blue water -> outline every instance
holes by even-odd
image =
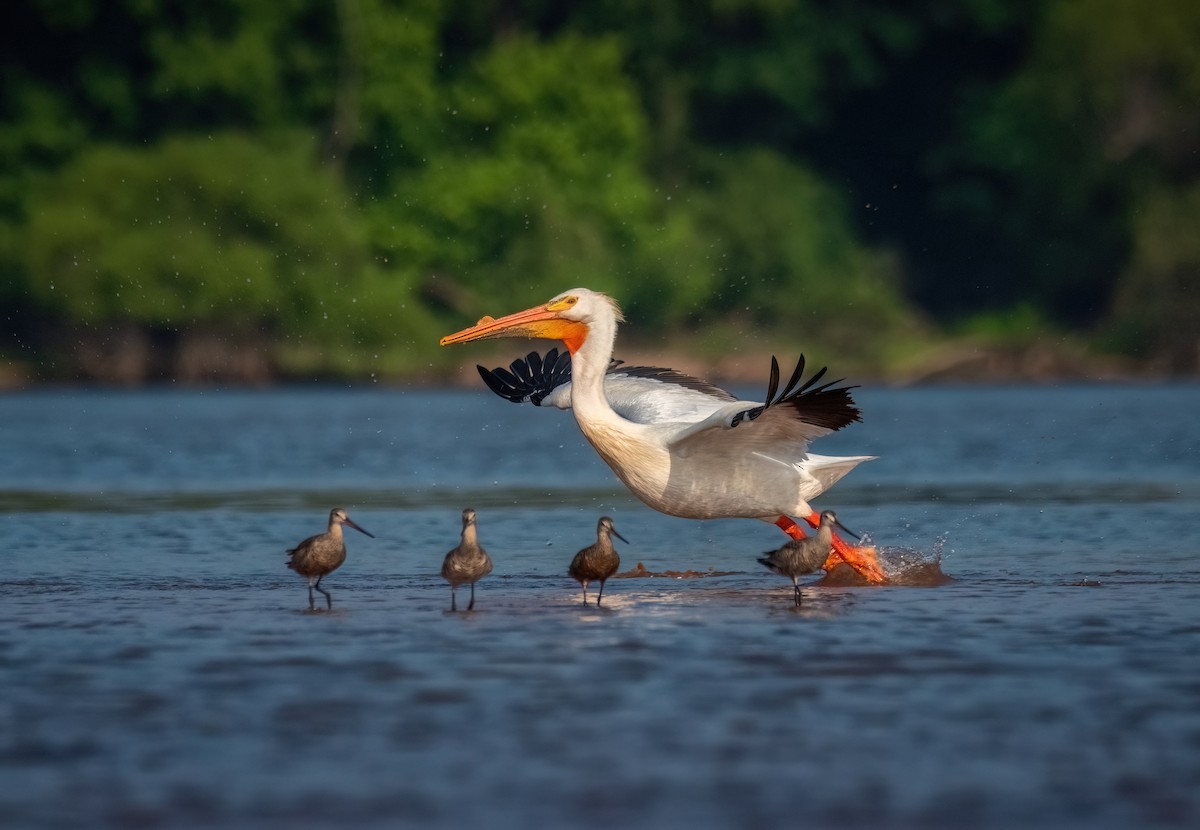
[[[482,390],[38,391],[0,396],[0,825],[7,827],[677,827],[1121,828],[1200,826],[1200,386],[856,390],[866,420],[815,445],[822,454],[879,454],[816,502],[877,543],[892,566],[936,560],[954,581],[937,587],[807,588],[801,609],[790,604],[790,584],[758,567],[753,558],[783,540],[775,527],[746,520],[691,522],[658,515],[630,498],[582,440],[570,414],[511,405]],[[718,576],[611,580],[602,610],[583,608],[565,567],[604,513],[615,517],[624,567],[722,573]],[[326,580],[334,611],[309,613],[304,581],[284,567],[284,549],[322,529],[332,506],[342,506],[377,539],[348,533],[348,562]],[[471,614],[449,614],[449,590],[436,574],[466,505],[479,510],[480,538],[496,561]]]

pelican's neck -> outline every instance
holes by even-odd
[[[599,318],[589,324],[586,338],[572,354],[572,406],[578,419],[582,417],[605,415],[616,417],[604,393],[604,379],[611,361],[615,342],[617,323],[611,315],[599,315]]]

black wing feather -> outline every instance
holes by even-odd
[[[771,367],[766,401],[768,405],[774,400],[777,391],[780,378],[780,371],[778,362],[775,356],[772,354],[771,363]]]
[[[529,353],[527,357],[530,373],[534,376],[541,376],[543,364],[540,353],[535,351]]]
[[[532,386],[534,383],[534,378],[527,361],[515,360],[510,364],[513,374],[526,386]]]
[[[805,368],[805,360],[802,354],[785,389],[783,395],[785,397],[791,393],[801,379]],[[818,372],[815,378],[820,377],[824,370]],[[800,391],[803,391],[803,386]]]
[[[516,404],[528,401],[540,406],[542,400],[556,388],[570,379],[570,355],[566,352],[560,354],[557,348],[551,348],[544,357],[536,352],[530,352],[525,358],[514,360],[510,365],[510,369],[499,367],[490,370],[477,364],[477,370],[487,386],[497,395]]]
[[[499,396],[513,402],[520,403],[524,398],[523,393],[517,390],[514,378],[507,372],[502,369],[488,370],[480,365],[476,365],[481,377],[490,390]],[[503,377],[501,373],[507,377]]]
[[[530,396],[530,401],[539,406],[543,399],[555,389],[571,380],[571,362],[570,353],[566,351],[559,353],[556,347],[547,352],[539,375],[542,379],[539,390]],[[532,356],[541,359],[535,351]]]
[[[818,371],[797,391],[803,392],[816,384],[827,372],[827,367],[823,367]]]
[[[823,367],[798,389],[792,391],[804,371],[805,359],[802,354],[789,383],[777,397],[779,371],[777,359],[772,355],[772,369],[765,403],[737,414],[732,420],[731,425],[737,427],[744,418],[754,421],[770,408],[789,407],[795,416],[805,423],[835,431],[855,422],[861,421],[861,414],[849,392],[857,386],[835,387],[842,379],[830,381],[820,385],[815,385],[826,375],[827,367]]]

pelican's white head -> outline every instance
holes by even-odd
[[[474,326],[444,337],[440,341],[442,346],[476,340],[504,337],[526,337],[561,340],[573,354],[582,346],[592,328],[599,327],[614,330],[617,322],[624,321],[617,303],[607,295],[584,288],[576,288],[559,294],[546,303],[499,319],[484,317]]]
[[[625,321],[623,315],[616,301],[607,295],[585,288],[575,288],[564,292],[551,299],[546,306],[558,306],[562,309],[559,313],[561,317],[590,325],[602,319],[610,319],[617,323]]]

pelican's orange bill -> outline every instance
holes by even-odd
[[[586,328],[581,322],[560,318],[559,313],[571,305],[560,301],[541,305],[497,319],[486,315],[473,326],[441,338],[440,345],[444,346],[484,339],[507,337],[522,337],[559,340],[564,342],[573,354],[586,338]]]

